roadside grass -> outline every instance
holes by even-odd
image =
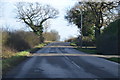
[[[77,46],[75,42],[71,42],[70,45],[74,47],[76,49],[80,51],[92,54],[99,54],[99,53],[96,48],[97,47],[91,46],[87,47],[87,48],[83,46],[81,49],[79,46]]]
[[[80,51],[90,54],[97,54],[101,55],[101,53],[98,51],[97,51],[96,47],[92,46],[94,47],[90,46],[92,47],[86,47],[88,48],[83,47],[81,48],[77,46],[76,48],[76,44],[72,42],[72,43],[69,44],[72,46],[74,46],[74,48]],[[110,57],[112,58],[103,58],[114,62],[120,63],[120,58],[114,57]],[[103,55],[104,54],[102,54],[102,55]]]
[[[27,57],[29,54],[29,52],[25,51],[21,51],[23,52],[15,53],[17,54],[11,57],[6,59],[2,59],[2,73],[4,74],[5,73],[12,68],[27,58],[29,57]]]
[[[99,52],[95,49],[97,48],[77,48],[79,47],[75,48],[80,51],[92,54],[99,54]]]
[[[34,53],[40,49],[48,44],[50,42],[44,42],[46,43],[42,43],[29,50],[27,50],[31,53]]]
[[[81,48],[83,49],[79,48],[75,48],[78,50],[86,53],[93,54],[100,54],[98,55],[102,54],[100,53],[94,48]],[[120,58],[116,57],[112,57],[110,58],[103,58],[114,62],[120,63]]]
[[[76,43],[75,42],[71,42],[70,45],[72,46],[76,46]]]
[[[49,43],[43,43],[41,44],[40,44],[36,46],[32,49],[29,50],[16,53],[14,53],[14,55],[10,57],[6,58],[3,58],[2,61],[2,71],[3,75],[11,69],[13,68],[26,59],[30,57],[28,56],[32,54],[29,53],[34,52],[35,52],[43,47]]]
[[[114,58],[105,58],[108,60],[116,62],[120,64],[120,58],[118,58],[112,57]]]

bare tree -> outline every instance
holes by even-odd
[[[53,19],[57,17],[58,11],[50,6],[48,5],[44,5],[44,6],[38,3],[26,3],[20,2],[16,5],[17,9],[17,18],[21,20],[30,27],[33,31],[35,33],[40,36],[41,41],[43,41],[42,32],[43,34],[43,24],[46,20],[51,19]]]

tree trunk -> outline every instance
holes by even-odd
[[[40,35],[39,39],[40,37],[40,43],[43,43],[44,42],[44,38],[43,35]]]
[[[97,49],[99,50],[99,37],[101,33],[100,30],[100,28],[96,27],[95,30],[95,44]]]
[[[100,28],[96,27],[95,30],[95,38],[98,39],[98,37],[99,37],[101,33]]]

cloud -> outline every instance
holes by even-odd
[[[46,2],[44,3],[49,2],[51,3],[52,2],[58,3],[62,1],[66,2],[70,1],[74,1],[87,2],[104,2],[102,1],[106,2],[110,2],[117,1],[119,0],[1,0],[0,2]]]
[[[71,1],[78,1],[76,0],[3,0],[0,2],[45,2],[45,3],[47,2],[52,3],[50,2],[58,3],[62,1],[66,2]]]

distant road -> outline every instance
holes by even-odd
[[[19,65],[8,73],[5,77],[6,78],[116,78],[120,77],[119,75],[118,77],[118,65],[120,68],[120,64],[106,60],[105,59],[93,56],[87,56],[88,54],[81,52],[77,50],[73,49],[73,47],[69,46],[69,43],[67,42],[61,43],[63,42],[57,42],[55,43],[51,43],[35,53],[32,57],[26,60],[26,61]]]

